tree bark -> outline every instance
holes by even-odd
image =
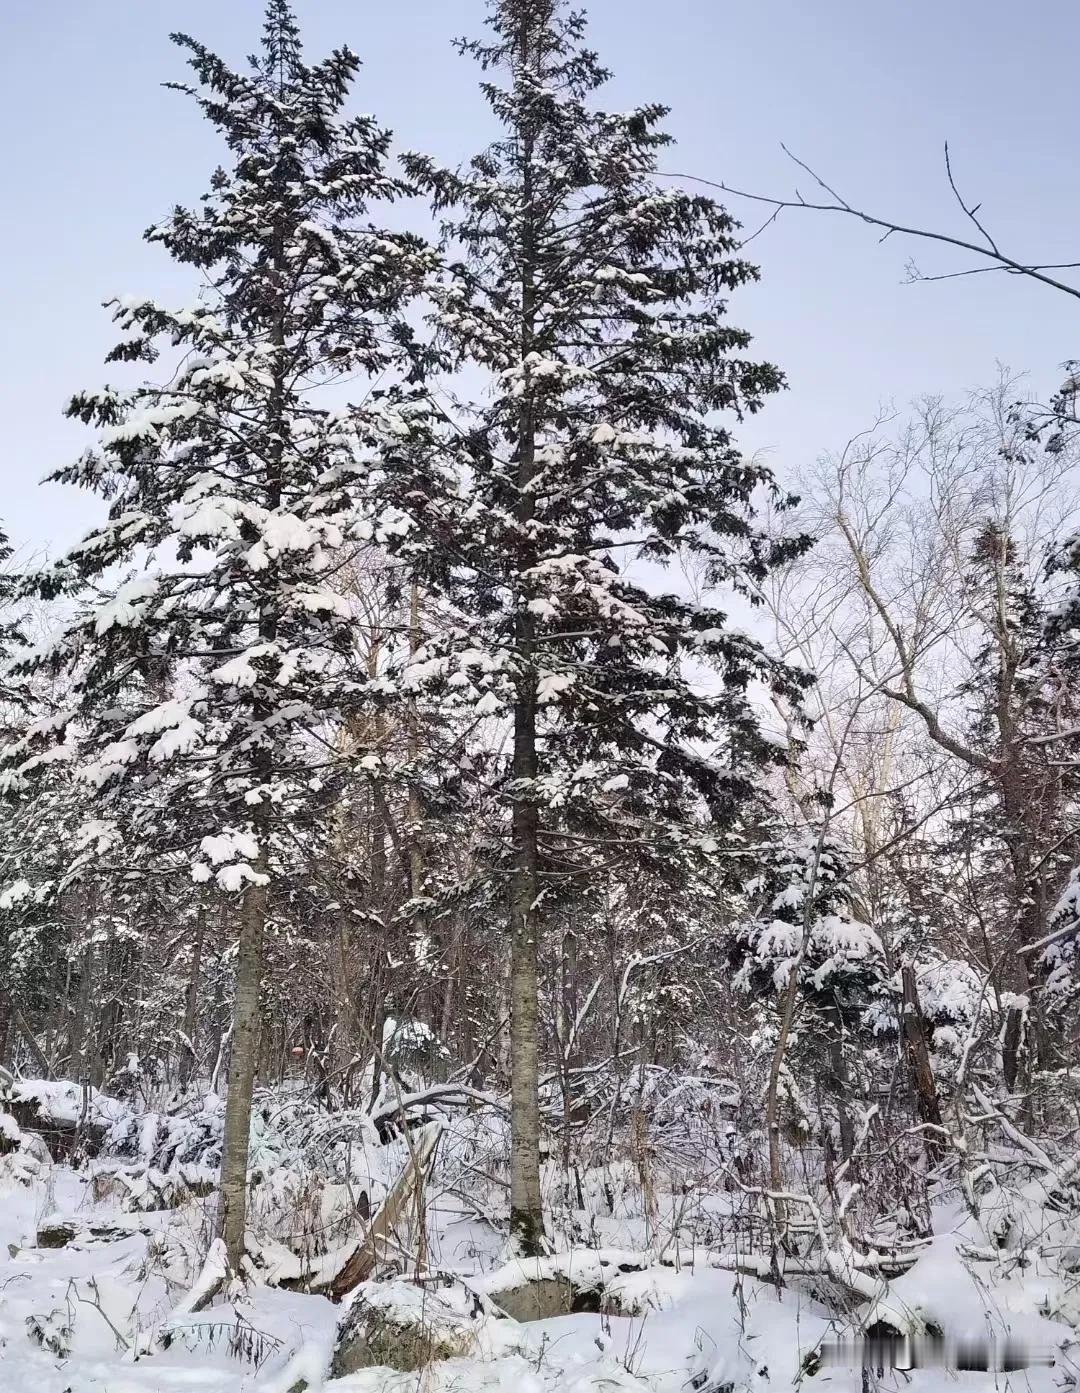
[[[526,684],[533,689],[520,695],[515,717],[513,776],[518,791],[513,813],[514,867],[511,889],[511,1189],[510,1222],[512,1237],[525,1255],[539,1254],[543,1246],[543,1223],[539,1168],[540,1123],[539,1112],[539,1024],[538,975],[539,891],[538,820],[532,792],[536,779],[535,679]]]
[[[198,993],[201,974],[201,965],[206,913],[206,898],[201,896],[197,910],[190,973],[186,993],[183,1029],[185,1041],[179,1069],[181,1084],[186,1086],[190,1080],[196,1063],[195,1040],[198,1017]]]
[[[239,1273],[245,1245],[247,1177],[251,1108],[260,1038],[260,994],[262,974],[264,934],[268,903],[268,886],[264,883],[250,883],[244,893],[241,913],[222,1155],[219,1232],[225,1243],[230,1271]],[[253,868],[261,877],[265,876],[267,855],[262,847]]]
[[[845,1029],[841,1005],[835,998],[825,1010],[829,1025],[829,1059],[830,1085],[836,1102],[838,1126],[841,1148],[841,1159],[846,1162],[852,1158],[855,1145],[855,1131],[849,1107],[850,1090],[847,1065],[844,1049]]]
[[[929,1127],[940,1129],[942,1125],[942,1115],[929,1050],[928,1032],[918,996],[914,968],[908,963],[901,968],[902,998],[902,1026],[906,1053],[916,1100],[917,1113],[921,1122]],[[928,1160],[935,1162],[941,1159],[943,1152],[943,1138],[940,1130],[928,1130],[925,1134],[925,1149]]]
[[[90,1072],[90,1033],[89,1018],[92,993],[91,984],[94,973],[94,947],[90,944],[82,953],[75,1013],[72,1022],[70,1040],[70,1066],[78,1083],[89,1084]]]
[[[13,1055],[12,1043],[15,1032],[11,1001],[5,992],[0,988],[0,1069],[9,1070]]]
[[[798,960],[791,969],[782,1000],[778,1033],[770,1064],[766,1094],[765,1119],[768,1147],[770,1188],[774,1195],[783,1191],[783,1159],[781,1141],[780,1102],[780,1082],[796,1009],[798,993],[798,971],[801,964]],[[774,1199],[772,1203],[778,1229],[782,1232],[786,1222],[786,1207],[782,1199]]]

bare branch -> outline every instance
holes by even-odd
[[[944,244],[996,262],[1001,268],[1037,281],[1074,298],[1080,299],[1080,288],[1047,274],[1043,268],[1052,264],[1043,262],[1022,262],[1000,251],[995,244],[985,245],[945,233],[912,226],[872,214],[847,202],[807,164],[782,147],[792,160],[809,174],[818,186],[832,197],[833,202],[811,202],[796,192],[795,199],[783,199],[749,192],[724,183],[695,175],[673,172],[662,172],[660,177],[686,181],[716,189],[726,194],[771,206],[777,214],[784,209],[794,208],[843,214],[884,231],[885,238],[895,233]]]

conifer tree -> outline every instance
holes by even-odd
[[[807,831],[760,849],[764,869],[757,884],[747,887],[764,895],[765,909],[738,927],[732,946],[736,966],[735,988],[778,1002],[778,1024],[766,1099],[766,1118],[773,1189],[783,1189],[779,1147],[779,1101],[784,1083],[792,1079],[787,1055],[800,1058],[810,1077],[823,1078],[836,1104],[842,1153],[846,1160],[853,1152],[854,1132],[849,1109],[849,1065],[853,1035],[863,1026],[865,1013],[885,981],[883,947],[874,929],[854,918],[849,908],[850,876],[842,853],[824,832]],[[799,1014],[808,1017],[805,1030],[794,1030]]]
[[[411,665],[412,682],[443,679],[461,701],[512,726],[512,750],[499,786],[508,817],[506,875],[511,940],[512,1232],[523,1249],[536,1252],[543,1240],[539,1171],[537,955],[545,904],[560,885],[612,873],[619,862],[649,862],[661,876],[710,859],[761,783],[761,770],[787,757],[762,735],[748,690],[757,681],[796,698],[799,682],[715,608],[702,607],[653,583],[659,568],[688,555],[704,565],[712,585],[746,596],[788,548],[772,546],[754,527],[751,504],[756,490],[775,490],[767,470],[745,461],[714,414],[753,411],[783,383],[777,369],[745,357],[750,337],[726,319],[726,296],[757,274],[738,254],[737,225],[716,203],[656,183],[657,153],[666,145],[660,105],[607,114],[591,104],[607,75],[585,43],[584,21],[560,0],[493,0],[488,42],[461,45],[492,75],[482,89],[504,134],[462,174],[445,172],[424,156],[409,157],[406,170],[446,214],[446,240],[457,257],[437,295],[437,324],[454,361],[481,366],[493,380],[489,402],[460,410],[437,444],[464,496],[424,499],[428,579],[444,587],[462,617],[457,630],[427,643]]]
[[[340,756],[326,732],[365,699],[365,690],[341,661],[351,642],[348,612],[334,579],[358,545],[380,537],[383,524],[362,507],[371,447],[381,437],[386,384],[416,371],[404,309],[433,260],[420,239],[381,228],[369,211],[405,191],[386,169],[389,135],[369,116],[342,115],[359,63],[346,47],[309,66],[288,0],[269,0],[260,53],[239,73],[191,37],[175,35],[198,81],[181,87],[222,134],[230,154],[196,211],[180,207],[145,235],[206,282],[198,302],[181,310],[147,299],[125,299],[110,306],[123,336],[109,359],[153,365],[164,354],[159,384],[84,392],[73,399],[68,413],[100,429],[100,444],[56,477],[109,499],[109,518],[38,579],[42,594],[86,594],[81,613],[26,664],[74,674],[71,710],[35,734],[50,741],[61,727],[78,775],[99,787],[103,814],[137,796],[145,810],[141,832],[164,853],[184,852],[195,880],[239,898],[239,938],[222,1170],[222,1231],[234,1272],[243,1253],[249,1120],[259,1033],[264,933],[275,879],[290,851],[292,830],[325,785],[326,771]],[[334,409],[325,387],[346,379],[364,409]]]

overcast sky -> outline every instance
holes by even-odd
[[[1039,0],[1025,24],[1005,0],[820,0],[592,0],[592,39],[616,77],[603,100],[615,108],[655,99],[673,106],[669,127],[679,142],[666,168],[782,195],[807,184],[778,148],[782,140],[854,202],[904,221],[970,232],[945,183],[941,149],[948,138],[959,182],[1008,252],[1045,261],[1080,260],[1080,193],[1075,175],[1075,60],[1080,48],[1080,6],[1065,0]],[[188,101],[158,85],[187,71],[167,35],[178,26],[237,62],[258,43],[261,0],[0,0],[0,120],[4,134],[4,217],[0,219],[2,494],[0,510],[16,543],[55,550],[86,529],[95,506],[78,494],[37,482],[86,443],[84,431],[61,417],[71,391],[102,381],[111,328],[99,302],[116,293],[163,293],[179,300],[189,283],[140,234],[175,203],[197,198],[219,153],[213,132]],[[759,352],[784,368],[791,387],[741,434],[748,447],[769,449],[777,471],[787,475],[871,422],[880,403],[930,393],[958,394],[993,378],[997,361],[1031,372],[1036,388],[1056,386],[1061,361],[1080,351],[1076,301],[1016,278],[981,276],[929,285],[905,285],[905,264],[914,252],[924,272],[963,266],[929,245],[879,244],[870,230],[843,219],[791,212],[752,244],[764,281],[734,298],[732,320],[755,334]],[[426,148],[454,164],[472,154],[490,134],[474,65],[453,53],[450,40],[481,28],[483,0],[297,0],[311,57],[346,41],[366,62],[355,100],[395,130],[401,148]],[[760,210],[729,200],[747,225],[757,226]]]

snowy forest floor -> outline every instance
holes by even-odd
[[[210,1243],[215,1194],[195,1184],[175,1207],[153,1208],[167,1174],[144,1164],[171,1132],[159,1114],[136,1117],[117,1104],[105,1146],[79,1168],[50,1162],[39,1139],[23,1138],[0,1162],[0,1389],[44,1393],[277,1393],[326,1388],[328,1393],[381,1393],[409,1389],[504,1393],[576,1390],[730,1393],[909,1388],[915,1393],[943,1388],[1056,1390],[1076,1386],[1080,1363],[1072,1327],[1080,1321],[1080,1250],[1070,1243],[1074,1220],[1055,1213],[1044,1177],[1019,1181],[1009,1204],[1016,1245],[991,1255],[969,1210],[943,1193],[915,1262],[880,1287],[878,1302],[854,1302],[823,1273],[836,1256],[820,1251],[779,1288],[748,1270],[769,1260],[731,1243],[733,1193],[697,1188],[691,1215],[675,1176],[656,1170],[654,1198],[643,1197],[631,1166],[617,1164],[578,1178],[586,1208],[568,1214],[554,1257],[515,1264],[509,1257],[494,1184],[470,1189],[463,1176],[492,1177],[487,1147],[494,1127],[474,1117],[449,1126],[420,1216],[405,1216],[400,1246],[414,1255],[341,1302],[275,1285],[296,1271],[296,1250],[334,1250],[329,1219],[340,1200],[333,1185],[322,1185],[315,1206],[287,1164],[268,1170],[252,1205],[265,1234],[260,1273],[243,1294],[232,1293],[193,1313],[191,1294]],[[404,1372],[376,1366],[333,1379],[329,1371],[353,1302],[404,1315],[463,1351]],[[921,1333],[926,1368],[865,1373],[854,1357],[830,1365],[825,1349],[873,1326],[875,1316]],[[490,1293],[561,1275],[591,1297],[577,1313],[519,1323],[494,1309]],[[370,1136],[350,1162],[353,1178],[365,1178],[375,1211],[407,1153],[399,1138],[384,1146]],[[954,1366],[957,1344],[981,1345],[997,1368],[956,1372],[934,1340],[943,1334]],[[648,1249],[648,1206],[656,1214],[679,1211],[675,1239]],[[425,1282],[415,1284],[418,1217],[426,1233]],[[168,1173],[192,1181],[198,1172],[173,1162]],[[198,1116],[181,1129],[190,1142],[205,1124]],[[99,1119],[108,1116],[112,1101],[99,1096],[92,1101]],[[1018,1355],[1046,1362],[1004,1370]]]

